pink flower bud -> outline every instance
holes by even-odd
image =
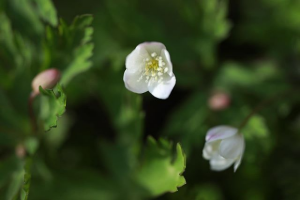
[[[17,157],[22,158],[24,158],[26,154],[26,152],[25,148],[22,144],[18,144],[15,149],[15,155],[16,153]]]
[[[60,71],[54,68],[50,68],[52,69],[48,69],[40,73],[33,79],[32,83],[32,87],[33,91],[35,94],[39,94],[39,86],[40,86],[44,89],[51,89],[57,84],[60,79]]]
[[[227,93],[221,92],[215,92],[215,93],[210,96],[212,97],[210,97],[208,102],[209,106],[212,110],[221,110],[225,109],[229,106],[230,102],[230,97]]]

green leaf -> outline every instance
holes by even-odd
[[[92,63],[89,59],[93,54],[92,50],[93,52],[94,45],[90,43],[85,45],[84,45],[75,50],[73,54],[74,60],[71,62],[63,73],[62,79],[62,83],[66,84],[75,76],[83,72],[88,70],[92,65]]]
[[[274,146],[274,140],[275,138],[271,136],[269,129],[266,123],[266,119],[262,116],[256,114],[250,118],[247,124],[241,131],[241,133],[245,136],[246,142],[246,148],[245,161],[250,163],[254,163],[261,159],[265,159],[265,156],[269,154]],[[258,155],[263,155],[261,156],[256,156]]]
[[[24,170],[20,170],[15,172],[14,172],[6,194],[6,200],[12,200],[16,199],[18,193],[19,193],[23,180],[24,174]]]
[[[24,168],[24,179],[22,188],[21,193],[21,200],[27,200],[28,198],[30,188],[31,178],[31,172],[32,158],[30,157],[29,156],[26,160]]]
[[[30,155],[33,155],[36,151],[39,145],[39,141],[35,138],[34,137],[30,137],[26,139],[24,143],[25,146],[27,151]]]
[[[261,116],[259,115],[256,115],[252,116],[243,130],[245,137],[249,139],[254,138],[261,139],[269,137],[269,133],[268,128],[265,123],[265,119]]]
[[[210,68],[216,64],[217,46],[219,42],[226,38],[228,34],[231,27],[231,22],[227,19],[228,3],[226,0],[202,0],[200,1],[196,1],[190,4],[186,9],[193,13],[194,17],[190,16],[190,18],[192,25],[197,24],[198,33],[196,37],[193,42],[194,42],[193,46],[198,53],[203,64],[203,67]]]
[[[21,33],[28,36],[32,37],[33,36],[40,36],[43,34],[44,30],[43,24],[40,20],[38,15],[35,11],[34,5],[33,5],[31,1],[17,0],[8,0],[10,1],[6,1],[6,8],[7,14],[11,20],[13,25],[13,27],[18,27],[20,32]]]
[[[40,116],[44,123],[44,128],[46,132],[52,128],[57,126],[57,119],[65,112],[66,102],[66,96],[61,86],[59,84],[52,90],[44,90],[41,86],[40,88],[40,92],[42,96],[41,101],[41,107]]]
[[[252,90],[255,90],[264,94],[267,92],[271,92],[272,93],[279,90],[278,86],[278,82],[283,81],[282,73],[280,72],[280,68],[271,60],[267,60],[263,61],[259,61],[254,63],[250,65],[241,64],[236,62],[228,62],[223,65],[222,68],[216,77],[214,83],[215,86],[226,90],[231,90],[236,88],[239,89],[243,87],[246,87]],[[279,86],[283,87],[286,85],[282,84]]]
[[[52,0],[34,0],[38,9],[37,10],[41,18],[52,25],[52,26],[56,26],[58,23],[57,14],[54,6],[51,1]]]
[[[0,29],[0,41],[1,47],[0,51],[8,51],[3,53],[11,55],[15,54],[17,50],[15,45],[14,42],[13,32],[11,24],[9,18],[4,14],[6,13],[0,13],[0,19],[2,23],[1,22]]]
[[[166,140],[160,139],[158,143],[154,138],[148,136],[148,142],[141,165],[137,172],[137,176],[136,177],[138,182],[149,191],[150,196],[157,196],[167,192],[176,192],[178,187],[180,187],[186,184],[185,178],[181,175],[184,171],[186,166],[185,163],[185,156],[179,143],[176,146],[176,155],[173,160],[172,148],[172,144]]]
[[[90,42],[92,37],[93,32],[93,28],[91,27],[90,26],[92,22],[93,18],[91,15],[81,15],[83,16],[76,17],[74,21],[69,30],[67,29],[69,28],[64,27],[65,31],[64,33],[67,34],[68,32],[72,35],[73,39],[73,43],[76,44],[78,40],[79,42],[78,46],[73,47],[75,50],[73,52],[72,59],[66,68],[63,72],[62,79],[62,83],[66,84],[75,76],[79,74],[88,70],[92,65],[92,63],[90,59],[93,54],[93,52],[94,44]]]
[[[49,133],[44,135],[44,140],[45,144],[51,152],[55,153],[64,142],[67,138],[67,136],[71,133],[69,132],[70,130],[72,124],[73,126],[73,121],[72,117],[71,117],[66,114],[64,114],[57,123],[57,128],[53,129],[50,130]]]
[[[2,159],[0,163],[0,172],[1,170],[0,177],[0,188],[4,187],[3,186],[13,174],[15,172],[21,169],[22,167],[21,163],[22,163],[20,159],[19,160],[16,156],[12,156],[5,159]]]

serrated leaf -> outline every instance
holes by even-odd
[[[31,178],[31,172],[32,158],[30,157],[29,156],[26,160],[24,168],[24,177],[23,184],[21,192],[21,200],[27,200],[28,198],[30,188]]]
[[[152,196],[157,196],[167,192],[176,192],[178,187],[182,186],[186,183],[185,179],[182,175],[185,169],[185,156],[179,143],[176,146],[176,154],[175,159],[173,159],[172,148],[172,144],[166,140],[162,139],[158,142],[150,136],[148,142],[140,168],[137,172],[137,176],[136,177],[139,184],[147,189],[151,197]]]
[[[40,92],[42,96],[41,101],[41,109],[40,116],[43,121],[44,125],[44,130],[47,131],[51,129],[52,127],[56,127],[57,125],[57,119],[65,112],[66,102],[66,96],[61,86],[59,84],[52,90],[44,90],[41,86],[40,88]]]
[[[57,15],[54,5],[53,5],[51,0],[34,0],[38,9],[37,10],[37,11],[42,19],[49,23],[53,26],[56,26],[58,22]]]
[[[72,78],[80,73],[81,73],[88,70],[92,65],[92,62],[88,59],[94,54],[92,53],[94,46],[93,44],[87,44],[85,45],[84,45],[75,50],[74,55],[73,54],[74,59],[69,65],[63,73],[62,79],[62,83],[67,84]]]
[[[67,66],[63,72],[62,79],[62,83],[66,84],[75,76],[83,72],[88,70],[92,65],[92,63],[90,59],[93,53],[94,44],[90,42],[92,37],[93,32],[93,28],[89,26],[92,24],[93,17],[90,15],[83,15],[75,18],[69,29],[66,25],[62,24],[60,28],[61,33],[67,34],[71,35],[73,41],[74,49],[72,57],[73,58]]]

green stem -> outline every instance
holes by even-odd
[[[37,95],[36,93],[32,92],[29,97],[28,101],[29,117],[30,117],[31,125],[33,133],[35,133],[37,130],[37,125],[35,116],[34,112],[33,105],[34,100]]]
[[[276,94],[267,99],[266,99],[258,104],[252,111],[242,122],[238,128],[239,132],[248,122],[251,118],[251,117],[257,113],[265,107],[281,98],[286,97],[290,94],[291,94],[297,90],[294,89],[290,89]]]

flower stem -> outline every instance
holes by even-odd
[[[37,130],[37,125],[35,116],[33,108],[33,104],[34,100],[37,95],[36,93],[32,92],[29,97],[28,102],[29,115],[31,123],[31,125],[33,133],[35,133]]]
[[[276,94],[260,102],[252,111],[247,117],[243,120],[238,129],[239,131],[247,124],[251,117],[261,110],[265,107],[283,97],[288,97],[286,96],[296,91],[294,90],[296,89],[290,89]]]

